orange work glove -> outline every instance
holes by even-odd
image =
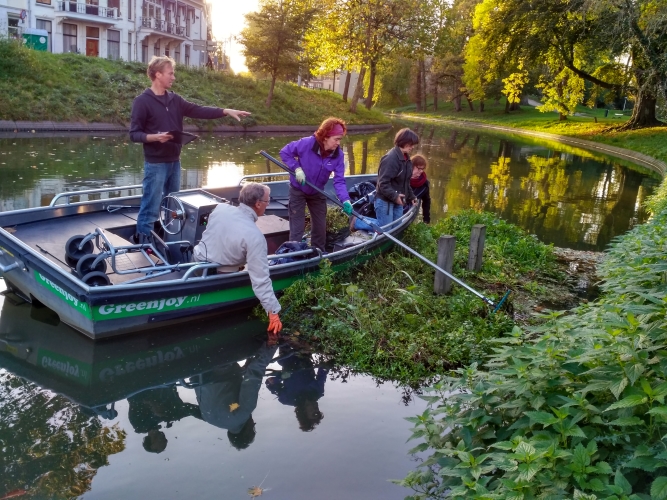
[[[278,314],[276,313],[268,313],[269,319],[269,325],[267,331],[271,333],[275,334],[279,333],[282,329],[282,323]]]

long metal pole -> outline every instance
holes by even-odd
[[[500,302],[496,304],[489,298],[485,296],[457,278],[423,256],[387,232],[382,230],[380,226],[368,220],[364,216],[353,210],[352,214],[359,218],[371,226],[376,233],[383,235],[427,264],[451,279],[453,281],[478,297],[494,308],[494,312],[498,310],[509,294],[511,290],[508,290]],[[342,208],[343,204],[336,198],[331,196],[321,189],[314,185],[306,179],[305,183],[337,205]],[[289,167],[262,150],[258,153],[288,172],[293,174],[293,172]]]

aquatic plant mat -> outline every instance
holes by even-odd
[[[434,271],[409,253],[396,249],[351,270],[336,272],[325,265],[319,274],[297,282],[286,291],[281,302],[287,313],[283,319],[288,333],[314,343],[319,351],[334,358],[337,364],[346,366],[353,370],[370,374],[381,380],[392,380],[415,387],[453,369],[485,357],[494,345],[492,341],[514,326],[512,308],[522,322],[533,322],[535,308],[543,301],[558,296],[571,299],[564,273],[557,269],[553,249],[517,227],[495,218],[491,214],[465,211],[441,221],[433,227],[421,223],[411,225],[402,240],[432,261],[436,261],[437,239],[442,234],[454,234],[458,241],[453,274],[497,301],[508,288],[514,289],[507,311],[494,315],[483,301],[456,285],[450,295],[435,295],[433,291]],[[475,224],[486,224],[487,232],[482,271],[478,274],[465,271],[471,227]]]
[[[420,467],[399,483],[414,489],[413,498],[482,498],[667,499],[667,406],[664,401],[667,394],[667,299],[667,211],[663,210],[655,218],[615,240],[598,271],[603,280],[601,298],[565,314],[553,314],[547,323],[522,329],[515,327],[510,334],[487,342],[495,346],[491,357],[458,370],[456,376],[443,378],[427,391],[430,408],[411,420],[415,423],[413,436],[419,443],[413,451],[427,457]]]

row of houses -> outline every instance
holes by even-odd
[[[0,37],[22,38],[24,34],[33,32],[46,33],[46,49],[54,53],[78,53],[93,57],[148,62],[153,55],[168,55],[183,65],[202,66],[208,62],[207,47],[212,49],[211,34],[211,4],[203,0],[0,0]]]

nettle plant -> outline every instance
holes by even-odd
[[[422,455],[430,453],[417,470],[396,483],[412,488],[415,493],[410,498],[548,499],[553,498],[599,499],[667,499],[667,346],[667,211],[615,241],[601,267],[603,294],[599,300],[565,314],[555,313],[542,325],[523,332],[516,327],[509,335],[494,341],[499,344],[481,369],[475,364],[457,371],[457,376],[444,378],[424,393],[430,407],[421,415],[410,419],[415,424],[411,438],[423,440],[412,452]]]

